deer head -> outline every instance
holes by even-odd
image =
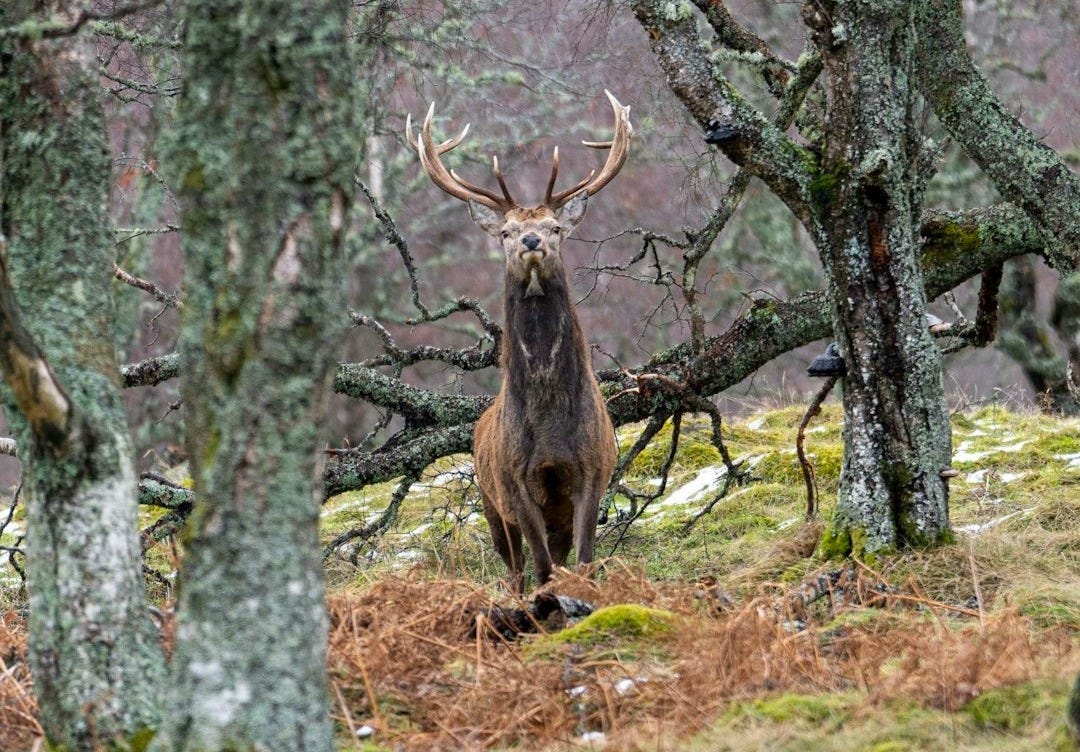
[[[493,158],[493,170],[500,187],[501,195],[466,181],[443,165],[440,156],[458,146],[469,132],[468,124],[457,137],[436,145],[432,139],[431,125],[434,114],[434,102],[429,108],[417,140],[412,133],[411,116],[407,117],[406,134],[409,144],[417,151],[422,167],[436,185],[449,194],[467,202],[472,219],[501,244],[505,254],[507,272],[512,279],[526,286],[525,297],[544,295],[544,282],[562,269],[561,243],[583,219],[588,199],[613,179],[626,161],[632,129],[629,119],[629,107],[621,105],[609,91],[604,90],[614,110],[615,128],[611,141],[582,141],[587,147],[610,150],[606,161],[598,175],[595,170],[570,188],[555,192],[559,163],[558,146],[554,148],[551,174],[542,204],[524,208],[512,197],[500,168],[497,156]]]

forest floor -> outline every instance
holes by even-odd
[[[1080,666],[1080,422],[986,407],[955,414],[951,515],[956,542],[933,549],[878,557],[873,562],[821,561],[812,552],[835,499],[842,444],[840,407],[828,404],[805,436],[821,497],[820,518],[806,522],[805,488],[793,448],[801,407],[762,412],[724,427],[727,448],[751,477],[717,500],[726,472],[704,423],[686,422],[662,494],[641,509],[622,496],[597,538],[600,561],[592,578],[564,571],[543,591],[582,600],[597,610],[568,624],[558,613],[541,625],[546,633],[508,637],[497,628],[502,615],[527,605],[508,595],[499,579],[506,573],[487,540],[467,457],[439,464],[406,498],[390,533],[328,560],[331,691],[341,750],[712,750],[1073,750],[1064,715],[1068,692]],[[0,600],[0,750],[32,749],[37,722],[25,664],[25,625],[12,587]],[[325,539],[378,518],[390,501],[394,483],[332,498],[322,513]],[[625,481],[639,492],[657,491],[671,439],[670,429],[637,459]]]

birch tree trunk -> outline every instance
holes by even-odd
[[[911,116],[916,94],[914,74],[915,33],[912,4],[905,2],[854,2],[826,4],[827,18],[810,19],[825,59],[826,92],[825,145],[821,170],[814,186],[822,239],[817,242],[829,283],[835,334],[847,367],[843,383],[845,449],[837,505],[820,547],[821,554],[870,556],[905,545],[930,545],[948,537],[948,485],[940,474],[951,462],[951,436],[938,351],[928,330],[920,254],[919,219],[921,213],[920,138]]]
[[[27,571],[30,602],[30,662],[43,725],[50,744],[56,749],[93,750],[144,745],[160,718],[159,692],[164,680],[164,659],[147,606],[137,528],[136,478],[113,344],[114,321],[112,299],[113,245],[106,207],[110,171],[104,119],[92,73],[97,66],[91,39],[78,36],[56,40],[12,37],[0,41],[0,194],[2,201],[0,252],[0,365],[6,385],[7,415],[17,434],[23,466],[27,520]],[[62,4],[19,2],[0,10],[0,26],[37,21],[63,11]]]
[[[948,489],[940,474],[949,463],[951,441],[938,354],[926,326],[919,223],[924,168],[919,137],[912,122],[915,47],[913,7],[906,2],[817,2],[804,4],[804,15],[824,67],[825,114],[820,121],[807,110],[811,127],[801,126],[812,144],[822,134],[821,150],[799,144],[753,107],[712,62],[712,46],[731,37],[734,22],[721,3],[694,1],[717,36],[708,40],[699,33],[698,18],[687,4],[634,0],[633,9],[646,31],[671,87],[704,129],[724,134],[713,141],[724,155],[765,183],[803,223],[813,239],[827,273],[834,334],[848,367],[843,383],[845,412],[845,453],[837,508],[820,546],[826,556],[870,556],[903,546],[931,544],[948,536]],[[815,56],[806,54],[793,69],[791,82],[816,73]]]
[[[330,750],[331,739],[325,667],[327,629],[317,528],[321,492],[317,429],[323,420],[338,346],[345,323],[342,246],[359,135],[351,129],[350,54],[347,38],[349,3],[327,0],[290,4],[260,0],[193,0],[184,6],[184,85],[171,142],[171,166],[180,183],[185,261],[181,345],[185,423],[196,501],[189,525],[182,568],[169,718],[153,745],[158,750]]]

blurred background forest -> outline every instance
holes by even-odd
[[[354,35],[375,53],[376,64],[355,72],[365,94],[354,103],[367,140],[357,177],[395,221],[416,263],[418,298],[432,310],[462,296],[473,297],[497,320],[501,319],[502,255],[472,223],[460,203],[441,193],[424,177],[403,135],[406,113],[418,117],[435,100],[438,138],[449,137],[470,121],[470,137],[447,161],[472,182],[493,186],[489,156],[497,154],[513,190],[525,200],[536,200],[550,170],[551,148],[559,144],[564,182],[582,178],[604,158],[580,145],[580,139],[604,138],[611,121],[604,87],[631,106],[635,135],[629,160],[615,186],[591,201],[588,220],[566,247],[585,330],[602,351],[593,358],[598,369],[634,363],[690,337],[678,242],[705,223],[734,166],[708,144],[669,89],[641,27],[620,2],[430,2],[358,2]],[[121,268],[183,298],[175,178],[156,156],[180,84],[175,8],[171,2],[96,28],[103,86],[108,89],[115,176],[112,206]],[[999,97],[1041,138],[1074,165],[1080,160],[1080,23],[1068,2],[964,2],[969,48]],[[1065,376],[1070,333],[1053,328],[1057,276],[1032,256],[1005,265],[997,341],[988,348],[963,350],[946,358],[946,386],[952,405],[994,401],[1075,411],[1076,406],[1045,393]],[[708,334],[722,332],[754,297],[786,298],[823,286],[816,254],[796,218],[756,181],[699,268],[696,287]],[[484,336],[478,325],[462,316],[416,326],[405,323],[418,313],[407,270],[369,207],[360,208],[347,262],[350,312],[377,318],[403,347],[428,344],[464,349]],[[175,461],[182,432],[176,382],[125,391],[144,468]],[[117,295],[121,325],[116,335],[122,361],[135,362],[174,350],[178,326],[176,306],[127,288]],[[719,399],[722,412],[801,401],[812,387],[804,370],[823,342],[775,360]],[[988,181],[956,146],[946,145],[940,170],[929,186],[926,208],[956,209],[999,201]],[[804,46],[799,3],[748,0],[727,6],[778,53],[795,60]],[[408,382],[446,393],[493,393],[498,384],[495,368],[467,374],[435,362],[422,362],[403,375]],[[363,445],[380,420],[371,407],[337,394],[332,422],[323,429],[327,446]],[[719,61],[740,89],[761,94],[754,104],[770,112],[771,104],[752,54]],[[380,353],[381,340],[373,329],[357,325],[340,345],[341,362],[364,361]],[[970,283],[955,293],[959,310],[973,317],[975,287]],[[930,309],[946,320],[956,318],[956,310],[939,299]],[[17,464],[4,459],[6,475],[14,481]]]

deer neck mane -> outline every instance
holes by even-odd
[[[565,271],[560,269],[543,282],[543,295],[526,296],[526,284],[507,276],[505,299],[506,318],[501,361],[503,373],[503,392],[518,402],[553,409],[569,409],[585,393],[581,386],[584,379],[592,377],[587,347],[571,298]]]

